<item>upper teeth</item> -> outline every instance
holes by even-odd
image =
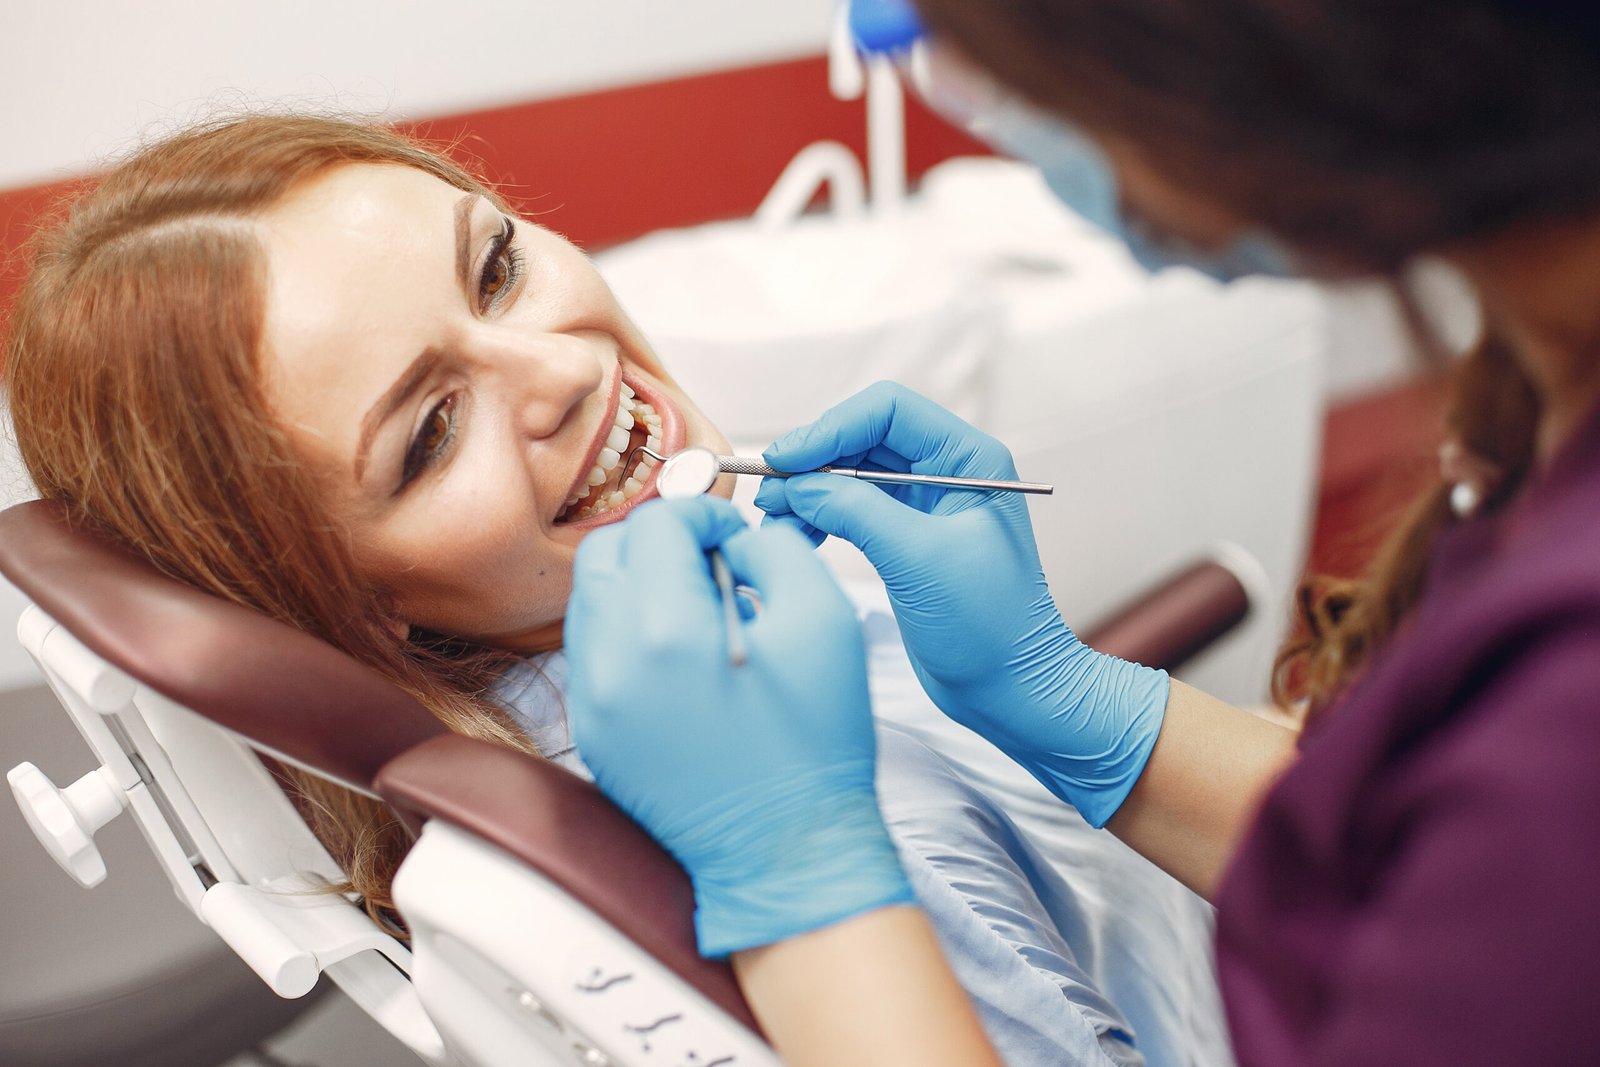
[[[661,446],[661,417],[649,404],[637,399],[635,392],[626,383],[622,383],[613,422],[593,467],[588,472],[584,485],[578,487],[564,505],[569,508],[589,496],[592,489],[606,483],[626,455],[636,422],[643,422],[647,430],[646,447],[659,454]],[[620,488],[606,494],[578,511],[572,518],[578,519],[587,518],[618,506],[639,493],[656,463],[650,456],[641,454],[634,474],[626,479]]]

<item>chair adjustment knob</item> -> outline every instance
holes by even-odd
[[[60,789],[31,762],[23,762],[9,771],[7,778],[22,814],[42,845],[60,867],[84,887],[92,887],[103,881],[107,873],[104,861],[93,840],[94,833],[118,815],[127,806],[127,798],[108,768],[102,767],[90,772],[65,789]]]

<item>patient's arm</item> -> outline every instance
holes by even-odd
[[[1245,830],[1250,824],[1265,793],[1296,756],[1295,732],[1173,681],[1162,726],[1145,771],[1107,827],[1135,849],[1196,892],[1210,899]]]
[[[923,911],[913,907],[892,905],[775,944],[734,954],[733,963],[746,998],[784,1062],[795,1067],[834,1067],[900,1065],[911,1067],[1000,1067],[1000,1061],[982,1030],[976,1013],[950,971]]]

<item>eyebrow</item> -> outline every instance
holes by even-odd
[[[424,385],[443,359],[445,353],[431,346],[419,355],[390,387],[381,395],[364,416],[355,459],[355,475],[358,482],[362,479],[373,439],[378,429]]]
[[[373,440],[379,427],[412,397],[438,366],[443,356],[439,350],[431,347],[423,351],[375,402],[363,418],[355,457],[354,470],[357,483],[362,480]],[[471,261],[471,220],[478,194],[468,192],[456,201],[452,210],[456,251],[456,271],[458,282],[464,292],[468,290]]]
[[[454,204],[454,223],[456,243],[456,267],[458,281],[464,292],[468,290],[470,269],[471,219],[476,202],[479,198],[477,194],[467,193]]]

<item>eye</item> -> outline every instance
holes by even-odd
[[[478,301],[480,313],[486,312],[497,304],[514,289],[522,270],[522,254],[514,244],[516,229],[514,220],[506,217],[501,230],[491,242],[479,283]]]
[[[452,394],[437,403],[428,413],[409,446],[404,460],[400,488],[404,488],[420,473],[438,461],[446,453],[454,438],[456,426],[456,395]]]

